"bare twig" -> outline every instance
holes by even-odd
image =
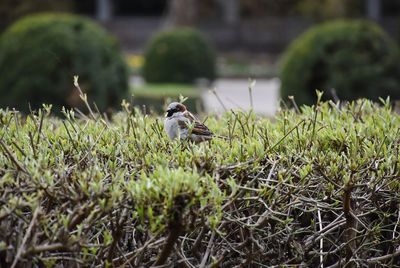
[[[220,104],[223,108],[226,113],[227,109],[218,95],[215,88],[210,91],[215,95],[215,96]]]
[[[11,266],[11,268],[15,268],[24,250],[25,246],[26,243],[36,222],[37,216],[39,215],[40,211],[40,206],[37,206],[34,212],[30,223],[25,234],[21,243],[19,246],[17,253]]]
[[[79,95],[81,99],[84,103],[90,114],[92,118],[92,119],[96,120],[96,118],[92,110],[88,101],[86,93],[83,93],[83,92],[80,87],[78,82],[79,76],[74,76],[74,85],[78,90],[80,95]]]
[[[200,265],[200,268],[204,268],[205,266],[210,253],[211,249],[213,245],[215,233],[215,232],[214,230],[211,234],[211,236],[209,242],[207,246],[207,248]]]
[[[320,240],[320,267],[322,268],[324,267],[323,262],[323,254],[322,256],[323,250],[323,237],[321,237]],[[322,220],[321,215],[320,209],[317,207],[318,220],[319,226],[320,231],[323,230]]]
[[[3,140],[0,139],[0,144],[3,148],[3,149],[6,153],[11,161],[14,163],[18,170],[22,171],[23,172],[27,173],[27,171],[26,170],[13,154],[6,145],[3,141]]]

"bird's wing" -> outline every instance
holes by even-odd
[[[187,111],[182,114],[183,116],[182,120],[178,120],[178,124],[181,129],[187,129],[190,125],[191,127],[191,133],[196,135],[211,136],[214,134],[209,130],[207,126],[197,120],[190,112]]]

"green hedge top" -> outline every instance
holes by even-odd
[[[173,83],[192,83],[198,78],[204,78],[212,80],[216,77],[216,64],[215,53],[213,49],[202,35],[198,32],[192,29],[184,28],[159,33],[153,37],[147,46],[145,54],[145,63],[143,69],[143,74],[146,81],[158,83],[162,82]]]
[[[282,61],[280,76],[282,83],[281,94],[284,99],[289,95],[294,95],[297,102],[301,104],[311,104],[315,102],[315,97],[314,93],[316,89],[326,91],[326,96],[330,98],[331,89],[335,89],[339,99],[352,100],[363,97],[377,100],[379,96],[385,97],[389,95],[394,99],[400,98],[400,77],[399,52],[397,46],[379,26],[371,22],[359,20],[344,20],[325,23],[314,27],[296,39],[287,50]]]
[[[19,114],[0,110],[0,264],[8,268],[16,257],[20,265],[45,266],[122,266],[126,264],[148,267],[155,265],[178,266],[184,255],[187,262],[197,268],[200,264],[230,267],[246,262],[251,266],[261,264],[269,266],[282,264],[296,266],[317,267],[320,263],[320,250],[325,266],[350,263],[395,266],[399,242],[398,218],[400,197],[399,164],[399,134],[400,116],[391,112],[389,102],[385,102],[383,108],[368,101],[358,101],[341,106],[330,103],[321,103],[313,107],[303,107],[300,113],[284,110],[273,121],[244,112],[226,113],[218,120],[212,116],[206,121],[212,132],[227,137],[198,145],[171,141],[164,135],[161,118],[144,116],[124,103],[125,111],[114,116],[113,122],[74,119],[73,112],[65,112],[66,119],[50,118],[47,110],[24,118]]]
[[[94,101],[101,111],[109,107],[119,106],[122,98],[125,97],[128,89],[127,68],[116,45],[115,40],[96,24],[88,19],[78,16],[63,14],[41,14],[26,17],[18,21],[0,36],[0,69],[4,71],[0,72],[0,92],[1,96],[0,107],[14,107],[23,111],[28,111],[29,104],[32,109],[40,108],[43,103],[52,103],[59,111],[62,106],[71,107],[81,106],[78,93],[73,86],[73,75],[79,75],[82,87],[91,98],[90,102]]]

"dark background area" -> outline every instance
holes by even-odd
[[[281,0],[277,1],[263,0],[205,0],[201,1],[189,0],[93,0],[82,1],[78,0],[0,0],[0,30],[4,30],[9,25],[22,16],[33,13],[47,11],[57,11],[68,12],[86,15],[98,21],[118,38],[123,49],[129,52],[141,52],[147,40],[156,32],[166,27],[175,26],[187,26],[194,27],[205,33],[220,51],[245,51],[261,53],[278,54],[284,50],[290,42],[311,26],[324,21],[340,18],[367,18],[377,21],[394,39],[400,39],[400,0],[356,0],[352,1],[342,0]]]

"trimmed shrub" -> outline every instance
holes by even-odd
[[[173,83],[192,83],[197,78],[206,78],[212,81],[216,76],[216,66],[215,53],[213,49],[202,35],[196,31],[187,28],[183,28],[167,32],[162,32],[156,35],[150,42],[147,47],[145,54],[145,63],[143,69],[143,74],[147,82],[164,83],[162,82]]]
[[[385,97],[389,95],[393,98],[400,98],[400,77],[399,52],[395,44],[381,28],[372,22],[362,21],[349,21],[345,20],[326,23],[315,27],[308,31],[296,40],[289,48],[283,58],[280,75],[282,83],[281,94],[285,98],[289,95],[294,95],[297,102],[301,104],[310,104],[315,102],[315,89],[329,91],[334,87],[340,99],[351,100],[364,97],[376,100],[380,96]]]
[[[100,110],[104,110],[109,107],[119,106],[122,99],[128,91],[127,68],[113,38],[92,21],[78,16],[63,14],[40,14],[23,18],[10,27],[0,38],[0,91],[0,107],[14,107],[23,111],[29,111],[29,106],[35,110],[44,103],[51,103],[58,111],[62,106],[71,107],[82,107],[78,92],[73,85],[73,75],[79,75],[82,88],[89,96],[89,102],[94,101]]]

